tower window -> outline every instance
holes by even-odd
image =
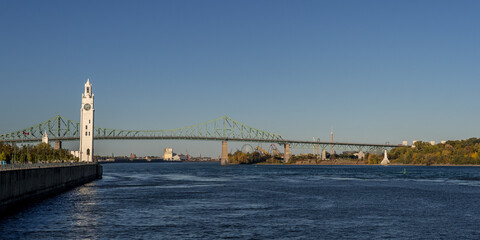
[[[86,124],[85,129],[88,129],[88,125],[87,126]]]
[[[86,93],[89,93],[89,87],[86,88]]]
[[[85,135],[88,136],[88,132],[85,132]]]

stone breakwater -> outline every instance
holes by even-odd
[[[48,164],[26,165],[4,167],[0,168],[0,217],[8,214],[16,210],[43,198],[60,193],[84,184],[101,178],[103,171],[101,165],[93,163],[75,164]]]

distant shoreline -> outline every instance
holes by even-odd
[[[324,161],[317,163],[301,163],[285,164],[263,163],[259,163],[256,165],[287,165],[306,166],[310,165],[325,166],[382,166],[384,165],[377,164],[373,164],[357,163],[349,161],[337,161],[333,160],[335,161]],[[392,163],[384,166],[439,166],[466,167],[480,167],[480,165],[468,164],[463,165],[457,164],[433,164],[429,165],[421,164],[410,164],[396,163]]]
[[[316,163],[294,163],[290,164],[280,163],[268,163],[262,162],[264,163],[248,164],[228,164],[231,165],[273,165],[296,166],[383,166],[379,164],[373,164],[357,163],[354,161],[341,161],[334,160],[332,161],[323,161]],[[219,163],[219,161],[150,161],[152,162],[144,161],[99,161],[100,164],[126,163],[215,163]],[[463,165],[449,164],[433,164],[429,165],[421,164],[410,164],[396,163],[392,163],[385,166],[431,166],[466,167],[480,167],[480,165],[468,164]]]

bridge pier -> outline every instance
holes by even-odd
[[[290,150],[290,145],[291,144],[288,143],[284,144],[284,162],[288,163],[291,155]]]
[[[227,141],[225,140],[223,141],[222,142],[222,146],[221,161],[221,165],[227,165],[228,163],[228,150]]]
[[[55,150],[61,150],[62,148],[62,142],[60,140],[56,140],[58,141],[55,141]]]

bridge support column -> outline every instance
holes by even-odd
[[[227,141],[222,141],[222,146],[221,161],[221,165],[227,165],[228,163],[228,150]]]
[[[61,150],[62,148],[62,142],[60,140],[56,140],[58,141],[55,141],[55,150]]]
[[[291,144],[288,143],[284,144],[284,162],[288,163],[291,155],[290,150],[290,145]]]

